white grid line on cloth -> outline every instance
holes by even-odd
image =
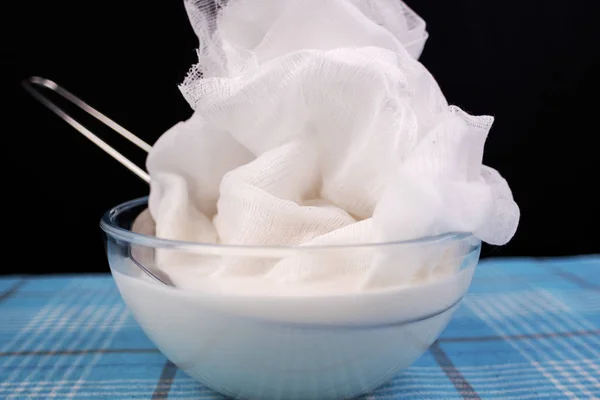
[[[600,304],[600,295],[598,292],[592,291],[582,291],[578,296],[579,299],[585,301],[583,302],[588,302],[593,304],[596,305]]]
[[[461,366],[460,369],[468,373],[470,377],[469,381],[487,380],[493,378],[500,373],[508,377],[512,380],[521,378],[528,379],[537,374],[527,375],[528,372],[531,373],[531,363],[511,363],[509,364],[500,364],[476,366]],[[436,380],[445,379],[445,376],[440,374],[440,378],[431,377],[432,372],[439,372],[441,367],[435,366],[412,366],[407,370],[398,379],[429,379]],[[65,385],[76,382],[76,380],[66,380],[63,379],[59,380],[32,382],[0,382],[0,391],[6,390],[2,387],[36,385],[53,385],[59,383],[64,383]],[[108,384],[129,383],[133,384],[147,382],[155,382],[156,379],[149,378],[147,379],[139,378],[137,379],[118,379],[98,380],[84,381],[88,383]],[[588,364],[594,361],[586,358],[579,360],[565,360],[559,361],[563,368],[572,369],[583,362]],[[559,362],[552,360],[549,360],[541,363],[552,368]],[[196,382],[193,378],[178,377],[177,382]]]
[[[559,349],[558,346],[553,346],[551,341],[547,338],[538,338],[540,339],[523,341],[523,343],[528,345],[532,352],[539,354],[546,354],[550,351],[561,360],[565,360],[569,359],[563,351],[566,351],[573,355],[577,355],[579,353],[569,344],[567,340],[556,342],[561,343],[566,350]],[[504,320],[504,326],[509,326],[513,328],[513,332],[519,332],[518,327],[525,330],[525,333],[535,333],[535,330],[527,320],[517,315],[516,318],[508,318]],[[494,302],[488,301],[489,307],[493,307],[493,303],[506,310],[515,310],[521,308],[531,308],[527,301],[523,301],[523,296],[519,296],[505,302]],[[567,370],[561,364],[555,364],[554,369],[570,383],[587,396],[592,395],[582,384],[575,379],[574,374]],[[574,367],[578,374],[581,370],[578,365]],[[539,313],[532,311],[534,314],[539,315]],[[572,393],[569,388],[567,393]]]
[[[70,307],[65,314],[65,320],[56,324],[49,331],[45,338],[39,342],[37,347],[33,351],[39,351],[45,347],[51,341],[58,337],[62,337],[62,340],[56,340],[50,351],[62,350],[66,340],[73,339],[68,335],[64,333],[64,326],[74,315],[78,319],[84,321],[98,314],[98,307],[93,305],[99,300],[98,295],[88,297],[86,303],[81,303],[76,307]],[[13,373],[8,380],[12,381],[19,372],[19,369],[25,366],[30,357],[23,357],[22,361]],[[80,340],[72,342],[70,347],[74,349],[78,345],[86,331],[82,332],[68,329],[70,333],[76,332],[80,334]],[[21,383],[30,381],[37,373],[39,369],[32,369],[28,375],[23,379]],[[54,360],[53,368],[49,373],[49,377],[56,371],[60,364],[60,359],[58,363]],[[50,361],[50,357],[46,357],[36,367],[43,367]],[[73,300],[77,300],[82,297],[73,295]],[[38,390],[37,387],[32,389],[33,394]],[[7,398],[16,397],[19,393],[15,393],[15,395]]]
[[[154,390],[154,383],[144,388],[124,387],[119,390],[111,386],[107,391],[90,391],[97,388],[81,388],[87,390],[77,394],[77,398],[86,397],[92,397],[105,395],[120,396],[138,396],[147,394],[151,395]],[[168,399],[176,399],[183,395],[194,394],[195,399],[213,399],[219,395],[208,391],[203,392],[198,390],[203,388],[198,386],[183,388],[178,385],[172,388]],[[408,398],[413,398],[414,395],[423,396],[428,394],[445,395],[453,395],[457,393],[455,390],[450,391],[446,390],[436,390],[435,388],[425,387],[423,391],[411,391],[412,387],[402,387],[403,390],[411,393],[405,393]],[[516,398],[522,399],[525,396],[518,393],[531,390],[530,388],[521,388],[498,390],[484,390],[480,393],[486,394],[486,398],[496,395],[503,395],[499,398],[506,399],[508,394],[519,394]],[[536,386],[536,396],[551,396],[556,395],[556,388],[546,381],[546,385],[540,385]],[[401,393],[389,391],[370,396],[373,400],[393,399],[397,399]],[[47,398],[49,392],[47,391],[28,395],[28,398]],[[414,389],[420,389],[424,386],[415,385]],[[554,392],[547,390],[554,389]],[[463,392],[458,391],[459,395]],[[600,393],[596,390],[593,391]]]
[[[91,380],[83,381],[83,384],[95,384],[99,385],[114,384],[121,384],[125,385],[130,384],[141,384],[148,383],[152,385],[156,385],[156,378],[129,378],[127,379],[118,379],[96,380]],[[58,383],[65,385],[74,384],[80,379],[62,380],[57,380],[34,382],[28,383],[31,385],[54,385]],[[188,377],[178,377],[177,380],[179,382],[184,382],[197,383],[197,381],[192,378]],[[11,383],[6,383],[6,385],[0,382],[0,386],[9,386],[13,385],[18,386],[22,384],[18,382],[13,382]]]
[[[43,331],[52,327],[62,319],[62,314],[60,315],[53,315],[38,324],[35,328],[30,330],[29,332]],[[0,332],[4,331],[13,332],[22,328],[29,324],[30,320],[22,323],[15,322],[3,324],[0,328]],[[71,329],[73,330],[83,328],[87,328],[90,323],[78,321],[72,321],[68,323],[61,325],[64,329]],[[128,318],[121,327],[138,327],[138,325],[133,318]],[[103,327],[108,328],[107,324],[101,324]],[[100,325],[93,325],[90,327],[96,327]]]
[[[150,398],[155,390],[156,389],[154,384],[144,387],[137,388],[133,387],[114,388],[105,386],[100,388],[90,387],[80,388],[80,392],[76,394],[77,398],[89,396],[105,396],[109,395],[114,396],[134,396],[146,395]],[[196,394],[199,396],[204,395],[212,399],[219,395],[201,386],[197,385],[197,386],[186,388],[174,387],[170,388],[169,395],[189,395]],[[47,387],[42,391],[34,393],[23,394],[28,398],[49,398],[51,393],[51,388]],[[62,399],[67,398],[69,389],[65,387],[57,395]],[[169,386],[159,386],[159,389],[163,389],[166,390]]]
[[[72,350],[78,346],[86,340],[84,348],[95,348],[96,343],[106,330],[104,329],[98,329],[92,330],[90,327],[82,331],[79,339],[75,345],[72,345],[72,348],[66,350]],[[119,308],[119,304],[108,307],[103,307],[101,312],[96,312],[94,320],[94,324],[98,321],[112,321]],[[72,375],[78,366],[86,356],[88,354],[80,354],[75,356],[75,360],[66,370],[62,375],[62,378],[65,379]],[[61,388],[61,384],[56,384],[49,395],[49,397],[54,397],[54,391]],[[91,331],[96,332],[90,336],[87,334]],[[65,366],[66,361],[61,364],[61,366]],[[52,376],[54,370],[48,375]],[[58,363],[55,367],[58,368]]]
[[[542,383],[547,381],[535,381],[531,379],[540,376],[531,372],[531,366],[528,367],[529,374],[517,373],[512,376],[495,376],[481,377],[469,379],[470,382],[483,382],[477,384],[478,387],[493,386],[495,381],[506,381],[506,385],[522,385],[524,381],[535,383]],[[112,380],[80,381],[80,385],[88,387],[106,387],[106,386],[127,388],[136,387],[141,387],[147,384],[154,386],[156,383],[156,379],[147,379],[143,380],[137,379],[126,379],[118,380],[114,379]],[[418,384],[425,387],[437,387],[432,383],[426,383],[423,381],[440,382],[447,382],[446,376],[441,374],[437,377],[427,376],[414,376],[407,377],[406,373],[401,376],[393,381],[403,385],[403,387],[409,388]],[[0,386],[0,392],[13,390],[11,386],[24,386],[31,385],[52,386],[58,384],[66,386],[74,385],[80,380],[69,380],[47,381],[22,383],[16,382]],[[178,387],[196,387],[201,385],[191,378],[177,378]],[[406,381],[413,381],[409,386]]]
[[[496,397],[496,399],[501,400],[515,399],[516,400],[536,399],[545,398],[549,398],[553,397],[556,393],[548,392],[536,392],[536,394],[523,395],[513,396],[508,396]],[[394,400],[407,399],[414,400],[414,394],[399,394],[392,397],[386,398],[390,400]],[[423,392],[418,394],[418,396],[425,396],[440,395],[439,393],[433,392]],[[195,400],[192,398],[188,398],[184,399],[178,398],[168,400]],[[426,400],[430,398],[425,397]]]
[[[579,329],[580,325],[575,321],[569,321],[571,318],[569,313],[561,313],[560,317],[553,313],[546,312],[545,307],[548,301],[553,301],[550,299],[544,299],[534,295],[537,293],[532,293],[528,301],[524,301],[522,306],[538,308],[545,316],[544,322],[548,322],[555,331],[566,331],[569,329],[574,328]],[[600,353],[589,346],[581,337],[575,336],[557,341],[565,344],[565,345],[571,341],[576,342],[595,358],[600,359]],[[576,369],[590,382],[600,388],[600,382],[579,366]],[[576,355],[581,359],[587,358],[573,346],[568,346],[572,349],[572,353]],[[595,370],[598,376],[600,376],[600,368],[596,367],[593,363],[589,366]],[[565,325],[565,320],[566,322],[568,326]]]
[[[93,296],[88,297],[87,305],[83,304],[81,305],[83,309],[79,314],[78,319],[80,321],[89,321],[91,326],[99,321],[106,312],[107,308],[103,307],[93,306],[103,299],[98,293]],[[67,339],[71,340],[66,350],[75,350],[84,341],[87,335],[93,329],[89,327],[83,330],[78,330],[74,328],[68,328],[67,332],[77,334],[76,338],[71,337],[68,335],[63,335],[62,341],[56,343],[54,347],[50,351],[54,351],[65,350],[64,345]],[[48,376],[53,376],[64,364],[61,359],[58,362],[54,362],[52,368],[48,371]],[[41,389],[36,386],[32,391],[34,394]],[[31,371],[30,376],[34,376],[37,372],[35,369]],[[48,362],[44,362],[37,367],[44,367]],[[44,361],[49,361],[51,357],[46,357]],[[28,381],[29,377],[25,380]]]
[[[566,324],[570,327],[575,327],[578,329],[582,328],[587,329],[598,329],[598,327],[588,322],[585,318],[581,318],[575,321],[570,313],[566,313],[562,314],[566,320]],[[549,302],[558,302],[562,303],[560,300],[546,290],[544,289],[540,289],[535,292],[539,299],[538,303],[545,305]],[[594,341],[600,348],[600,339],[597,337],[592,335],[589,339]],[[598,352],[594,352],[594,355],[600,355]],[[598,297],[600,298],[600,294]]]
[[[146,395],[150,398],[155,388],[149,388],[144,391],[130,391],[116,392],[108,390],[109,391],[91,392],[81,392],[77,394],[77,398],[105,396],[109,395],[111,399],[115,396],[126,397]],[[206,399],[207,400],[215,400],[219,396],[217,393],[208,391],[200,392],[196,389],[192,390],[181,391],[173,390],[173,395],[196,395],[192,398],[196,400]],[[27,394],[27,399],[36,398],[41,398],[46,399],[50,397],[51,392],[40,392],[33,394]],[[170,392],[168,397],[170,400],[173,398]],[[58,393],[57,396],[62,396],[64,393]]]
[[[548,385],[548,380],[544,379],[535,379],[530,375],[529,379],[513,380],[507,380],[506,378],[490,379],[480,380],[481,383],[473,382],[477,385],[478,393],[484,393],[486,388],[498,389],[498,383],[502,383],[502,387],[508,390],[513,386],[517,386],[516,389],[531,390],[533,386],[536,389]],[[380,391],[381,393],[390,392],[394,392],[399,389],[434,388],[447,388],[449,385],[435,384],[428,384],[416,380],[414,384],[408,385],[402,382],[395,382],[393,385],[386,387]],[[467,389],[469,385],[457,383],[463,389]],[[443,377],[439,377],[436,381],[444,381]],[[539,373],[535,378],[539,377]]]
[[[24,328],[17,333],[12,339],[2,347],[2,352],[12,349],[14,345],[18,343],[21,338],[29,333],[36,328],[37,324],[49,316],[53,316],[56,315],[59,319],[62,315],[62,312],[65,307],[61,304],[55,304],[54,300],[60,300],[64,290],[68,289],[73,283],[72,281],[65,285],[64,289],[56,292],[54,296],[50,299],[46,305],[39,310],[33,318],[31,318]],[[21,344],[17,351],[21,351],[25,349],[34,338],[29,336],[28,340]],[[6,360],[2,365],[2,367],[6,367],[10,360]],[[67,292],[67,296],[70,296],[69,292]]]
[[[62,385],[61,390],[68,391],[72,390],[72,387],[79,382],[81,389],[100,389],[108,387],[118,390],[137,389],[146,389],[150,391],[157,387],[167,387],[170,385],[159,382],[155,379],[144,384],[130,384],[125,382],[119,384],[97,383],[86,383],[86,381],[80,381],[73,379],[73,380],[52,382],[44,387],[45,388],[41,390],[52,391],[52,385],[58,382]],[[178,383],[177,387],[182,389],[201,388],[201,383]],[[13,390],[13,388],[1,388],[0,393],[6,391],[8,392]]]
[[[56,391],[73,391],[72,387],[79,382],[79,390],[100,389],[110,387],[113,391],[137,389],[152,391],[157,387],[162,388],[171,387],[167,384],[156,383],[156,378],[152,381],[145,385],[139,385],[125,383],[108,385],[104,383],[89,384],[84,381],[73,380],[69,381],[60,381],[62,386]],[[423,388],[426,389],[439,389],[450,388],[451,383],[448,383],[446,376],[440,376],[434,380],[441,383],[436,384],[432,383],[425,383],[421,381],[414,381],[410,384],[396,381],[392,386],[386,386],[371,395],[376,395],[392,392],[396,389],[410,390]],[[504,384],[501,385],[511,391],[510,386],[518,386],[518,389],[531,390],[531,387],[522,387],[525,382],[538,388],[548,384],[548,380],[532,380],[530,374],[530,379],[523,378],[521,381],[509,381],[504,378],[496,379]],[[202,387],[200,383],[177,383],[176,389],[192,389],[196,390]],[[491,379],[483,381],[484,383],[477,384],[477,388],[498,388],[496,380]],[[44,391],[48,393],[53,390],[52,385],[41,385],[44,387],[38,393]],[[2,388],[0,392],[11,392],[14,388]]]
[[[532,371],[531,364],[526,373],[521,373],[500,375],[496,374],[482,377],[469,377],[469,382],[474,384],[478,387],[494,386],[498,383],[508,386],[515,385],[520,385],[532,383],[543,383],[547,381],[534,380],[541,375]],[[427,381],[434,382],[446,381],[445,376],[441,375],[437,377],[428,376],[430,377],[423,376],[407,377],[403,374],[392,381],[392,384],[397,386],[408,387],[407,383],[411,382],[415,384],[420,384],[424,386],[432,385],[428,383],[424,383]],[[555,369],[555,364],[550,367]]]
[[[554,354],[556,354],[561,360],[568,359],[564,352],[569,355],[573,355],[577,358],[585,358],[583,354],[578,351],[570,342],[569,338],[565,338],[561,340],[551,341],[545,337],[538,340],[539,343],[548,343]],[[513,309],[520,308],[526,308],[531,310],[539,315],[544,315],[547,317],[553,313],[547,314],[544,309],[537,306],[535,301],[532,301],[528,296],[512,299],[507,305]],[[561,366],[560,371],[567,376],[567,380],[588,397],[592,395],[580,382]],[[576,373],[590,380],[592,379],[588,373],[577,364],[574,368]],[[557,328],[557,326],[549,326],[547,323],[547,318],[538,323],[540,328],[551,331],[551,328]],[[519,320],[520,324],[527,329],[528,332],[534,333],[535,329],[528,323],[524,320]]]
[[[528,393],[533,389],[530,387],[517,387],[519,388],[487,390],[480,390],[478,393],[485,396],[486,399],[488,396],[497,395]],[[446,390],[425,390],[423,391],[417,390],[413,393],[420,396],[427,392],[440,392],[448,394],[457,394],[469,396],[472,392],[468,391],[458,390],[454,391]],[[391,388],[381,393],[377,393],[377,400],[391,396],[395,398],[400,391],[398,389],[407,390],[404,386]],[[547,380],[544,385],[534,387],[536,392],[543,391],[550,394],[555,395],[557,394],[557,388],[549,382]],[[418,387],[414,389],[419,389]]]
[[[63,304],[57,305],[49,304],[40,311],[31,321],[37,321],[45,317],[49,312],[52,316],[57,313],[61,316],[56,324],[52,328],[47,330],[37,331],[33,334],[33,330],[28,326],[18,333],[10,343],[13,345],[26,335],[25,339],[21,344],[17,351],[23,351],[32,345],[44,335],[44,339],[40,342],[36,348],[38,349],[62,331],[64,325],[76,312],[80,311],[81,306],[77,308],[67,309]],[[19,374],[21,370],[29,361],[30,357],[23,357],[18,365],[14,367],[12,361],[20,359],[16,357],[9,357],[1,366],[6,369],[12,366],[14,370],[5,381],[9,382],[15,379]],[[71,301],[70,296],[75,300],[75,295],[67,294],[66,299]],[[65,287],[71,286],[68,283]],[[55,307],[54,311],[51,307]],[[57,293],[56,297],[60,296]],[[61,293],[62,291],[57,292]]]
[[[98,313],[98,318],[102,317],[102,320],[108,321],[112,321],[124,307],[122,304],[116,304],[103,313]],[[97,342],[102,341],[102,336],[106,331],[102,329],[97,329],[94,334],[89,337],[86,335],[81,337],[87,337],[86,347],[97,348]],[[77,367],[83,362],[87,355],[85,354],[81,354],[76,356],[74,361],[62,376],[63,379],[67,379],[75,372]],[[53,387],[52,391],[49,395],[49,397],[56,397],[54,393],[62,387],[62,385],[58,384]]]
[[[437,379],[440,383],[438,384],[426,384],[416,383],[408,385],[402,382],[395,381],[392,385],[386,386],[373,393],[377,399],[382,395],[386,395],[392,393],[397,393],[396,390],[398,389],[407,390],[411,390],[424,388],[429,389],[446,389],[450,393],[456,394],[457,392],[451,382],[449,382],[446,376],[441,376]],[[440,382],[445,382],[443,384]]]
[[[599,312],[600,310],[600,301],[599,299],[597,304],[593,304],[589,303],[584,304],[581,310],[586,312],[595,313]]]
[[[492,317],[502,319],[493,307],[483,307],[484,300],[480,299],[477,303],[471,302],[466,305],[483,321],[502,337],[506,337],[507,333],[502,329],[502,325],[497,323]],[[572,392],[558,381],[554,375],[546,368],[534,359],[523,349],[513,341],[507,340],[507,343],[514,348],[540,373],[545,377],[558,389],[566,396],[572,399],[576,398]]]
[[[451,394],[449,392],[437,391],[424,391],[420,392],[398,393],[377,397],[377,400],[392,400],[407,399],[414,400],[415,398],[420,399],[436,399],[441,398],[447,400],[456,398],[456,392]],[[516,399],[520,400],[533,398],[537,399],[544,398],[552,398],[556,396],[556,392],[536,392],[536,394],[530,395],[521,394],[509,395],[505,394],[499,397],[491,396],[485,398],[488,399],[500,399],[498,400]],[[168,400],[183,400],[180,398],[171,398]],[[467,394],[458,392],[458,395]]]
[[[573,311],[570,307],[563,302],[556,298],[552,297],[545,300],[543,306],[543,312],[546,312],[554,314],[556,313],[556,309],[565,313],[572,313]],[[543,298],[543,288],[532,288],[532,290],[526,293],[525,297],[533,303],[539,303]]]
[[[548,318],[556,314],[553,312],[547,312],[544,307],[539,304],[539,298],[531,293],[530,293],[525,297],[518,300],[520,301],[513,300],[512,304],[514,308],[525,308],[531,310],[539,315],[544,315],[544,319],[541,321],[537,321],[536,325],[544,331],[561,332],[565,331],[560,324],[553,324]],[[583,354],[576,349],[568,340],[573,338],[577,340],[577,336],[567,338],[563,338],[566,340],[556,340],[556,346],[551,346],[555,349],[560,346],[561,347],[570,354],[583,359],[585,358]],[[582,373],[581,369],[578,365],[574,365],[576,372]],[[530,327],[528,331],[534,331],[533,327],[529,324],[526,325]]]
[[[155,380],[151,379],[133,379],[131,380],[112,380],[90,381],[89,383],[81,382],[81,384],[87,387],[94,386],[94,381],[97,388],[109,386],[116,388],[123,385],[123,389],[139,387],[140,385],[135,383],[145,382],[153,386],[154,386]],[[75,379],[70,381],[43,381],[38,383],[32,382],[30,384],[53,385],[59,383],[63,383],[66,385],[76,383]],[[6,391],[10,392],[13,388],[7,386],[15,386],[20,384],[18,383],[0,383],[0,393],[1,392]],[[529,380],[532,376],[520,374],[518,369],[513,370],[520,379],[520,380],[514,384],[522,384],[523,381]],[[504,378],[483,377],[485,378],[471,378],[469,382],[475,382],[481,379],[486,382],[497,380],[501,380]],[[178,381],[190,382],[184,386],[187,387],[197,387],[192,378],[187,379],[178,379]],[[429,377],[429,380],[438,381],[442,381],[446,379],[441,376],[437,378],[433,378]],[[421,386],[426,387],[431,386],[422,382],[423,377],[418,378],[421,382]],[[515,376],[511,377],[511,381],[515,381]],[[570,363],[575,363],[578,361],[573,361]],[[488,385],[482,384],[482,387]],[[182,383],[177,386],[181,387]],[[554,362],[550,362],[550,364],[554,364]],[[414,376],[418,374],[410,374]],[[1,386],[4,386],[7,388],[2,388]],[[119,385],[118,382],[122,382]]]
[[[377,391],[376,394],[384,394],[400,388],[404,390],[424,388],[427,389],[441,389],[450,387],[445,376],[441,376],[432,381],[441,383],[426,383],[420,380],[409,384],[405,382],[396,382],[391,386],[387,386]],[[89,384],[84,381],[79,382],[79,390],[100,389],[105,388],[108,386],[113,390],[122,390],[139,389],[153,391],[157,386],[155,380],[145,385],[139,385],[125,383],[108,385],[104,383]],[[518,386],[522,389],[524,383],[535,385],[536,388],[548,383],[548,380],[532,380],[530,375],[530,379],[523,378],[522,380],[516,381],[511,380],[509,381],[504,378],[485,380],[481,384],[477,384],[477,388],[496,388],[498,382],[503,382],[502,386],[508,388],[512,386]],[[60,381],[62,386],[58,390],[69,391],[73,390],[71,386],[77,385],[78,380],[67,381]],[[177,389],[197,389],[202,386],[198,383],[184,383],[186,384],[177,383]],[[54,389],[50,385],[42,385],[42,389],[38,393],[44,391],[48,393]],[[5,392],[10,393],[15,389],[10,387],[0,388],[0,393]],[[159,382],[158,387],[168,387],[171,385],[163,384]],[[531,390],[531,387],[525,389]]]
[[[9,349],[13,345],[20,343],[20,345],[16,351],[19,352],[24,351],[39,337],[43,334],[50,332],[51,333],[62,329],[63,325],[67,323],[68,319],[78,310],[74,308],[70,310],[60,304],[54,308],[43,309],[32,319],[30,323],[23,327],[13,338],[5,348]],[[54,325],[41,330],[32,328],[31,324],[36,323],[39,319],[44,318],[43,315],[48,312],[52,315],[57,317],[57,321]],[[2,367],[6,367],[11,366],[13,360],[9,359],[2,364]]]
[[[462,371],[467,371],[471,374],[486,373],[494,374],[496,369],[504,369],[512,371],[525,370],[531,370],[531,365],[528,361],[527,363],[511,363],[487,365],[460,366]],[[418,373],[417,371],[421,370],[425,373],[430,370],[439,370],[439,367],[435,366],[411,366],[410,369],[413,373]],[[580,363],[583,360],[565,360],[560,362],[567,365]],[[555,360],[548,360],[541,363],[554,364]],[[586,359],[583,361],[591,361],[590,359]]]
[[[446,391],[429,390],[425,391],[409,393],[399,393],[377,396],[370,396],[366,399],[382,400],[414,399],[416,396],[420,398],[428,398],[426,396],[444,396],[445,400],[453,397],[447,397],[450,393]],[[169,400],[211,400],[222,399],[227,399],[216,393],[198,393],[198,391],[180,391],[175,390],[169,394]],[[545,388],[541,388],[534,394],[520,394],[517,392],[509,392],[501,391],[497,393],[498,397],[493,394],[487,398],[504,399],[519,399],[517,400],[530,399],[549,398],[555,396],[557,392],[540,391]],[[147,394],[138,392],[122,392],[116,393],[108,391],[109,392],[84,392],[77,394],[78,398],[94,397],[101,396],[138,396]],[[27,397],[33,399],[46,398],[45,392]],[[151,395],[152,389],[149,389],[148,395]],[[593,397],[590,399],[597,399],[597,397]],[[456,396],[456,392],[451,394]]]
[[[486,301],[490,300],[503,302],[518,297],[524,297],[529,295],[533,289],[528,289],[524,290],[512,291],[509,293],[504,293],[500,294],[494,293],[480,293],[472,295],[470,293],[465,297],[464,304],[467,304],[471,302]],[[538,313],[525,309],[512,310],[500,309],[496,310],[497,314],[502,317],[496,318],[501,320],[507,317],[520,316],[527,317],[533,315],[538,315]],[[558,312],[561,311],[570,311],[570,309],[564,305],[555,305],[549,306],[548,311]]]
[[[570,313],[562,314],[562,319],[568,327],[576,327],[578,330],[580,327],[597,329],[597,327],[588,322],[585,318],[581,318],[575,321]],[[537,303],[542,305],[544,307],[547,302],[560,302],[560,300],[555,297],[550,293],[543,289],[541,289],[535,292],[539,298]],[[600,338],[595,335],[589,335],[589,338],[578,338],[579,340],[586,340],[593,341],[598,348],[600,348]],[[600,359],[600,352],[589,347],[585,341],[584,342],[584,347],[597,358]],[[599,369],[590,359],[584,359],[583,362],[592,364],[594,369]]]
[[[91,372],[94,366],[96,366],[103,354],[96,354],[91,361],[84,370],[80,376],[77,382],[72,388],[72,389],[67,395],[68,398],[73,398],[77,393],[81,385],[81,383]],[[120,304],[119,310],[121,310],[121,315],[118,321],[114,326],[108,336],[104,341],[101,348],[105,349],[109,347],[117,333],[121,330],[121,324],[126,320],[128,316],[128,312],[124,305],[125,304]],[[80,358],[83,359],[83,356]]]
[[[51,351],[63,350],[63,345],[66,339],[70,339],[69,345],[67,346],[67,350],[71,350],[75,349],[85,340],[87,335],[93,329],[89,328],[82,330],[74,330],[69,332],[78,334],[75,338],[65,335],[63,337],[63,342],[57,343]],[[94,322],[100,320],[106,312],[108,308],[104,307],[100,308],[92,306],[84,306],[84,312],[81,313],[79,319],[85,321],[89,320]],[[56,361],[52,364],[52,368],[47,372],[47,376],[52,377],[60,368],[64,367],[67,359],[63,358]],[[43,388],[38,385],[31,390],[31,394],[35,394]],[[94,297],[89,297],[87,302],[94,304],[97,299]],[[43,360],[47,361],[38,366],[39,367],[45,366],[52,357],[47,357]],[[32,370],[31,375],[35,374],[37,370]]]
[[[491,394],[499,394],[516,393],[522,391],[531,391],[532,387],[536,392],[542,389],[546,390],[554,388],[556,393],[556,388],[552,385],[548,387],[548,380],[537,380],[531,379],[539,377],[539,374],[533,374],[518,374],[514,377],[493,376],[481,378],[469,379],[469,383],[476,384],[478,394],[482,395],[486,398]],[[411,384],[405,382],[413,380],[402,377],[396,379],[392,385],[377,392],[377,398],[390,394],[397,394],[399,389],[401,390],[416,389],[420,388],[429,389],[448,387],[448,385],[434,384],[428,384],[423,382],[424,377],[420,377]],[[429,380],[434,381],[446,381],[445,377],[440,376],[438,377],[430,377]],[[503,389],[498,389],[498,383],[502,383]],[[467,395],[470,391],[458,391]],[[467,389],[467,385],[462,385],[462,389]],[[531,366],[527,369],[531,372]],[[513,386],[518,386],[515,388],[510,388]],[[421,395],[422,391],[417,393]]]
[[[575,376],[591,378],[587,371],[581,368],[582,364],[589,364],[587,358],[583,356],[571,342],[572,337],[559,339],[555,341],[543,340],[539,340],[538,344],[548,341],[550,349],[562,359],[560,360],[549,360],[549,364],[554,366],[555,369],[567,376],[567,381],[575,386],[579,390],[588,395],[588,388],[580,383],[580,379],[576,379],[564,366],[564,362],[567,358],[565,357],[563,352],[558,349],[561,344],[563,349],[568,352],[568,354],[580,357],[579,363],[571,363],[573,371]],[[540,302],[533,299],[531,295],[536,292],[534,291],[525,298],[520,298],[520,302],[515,306],[520,307],[527,307],[535,311],[540,315],[544,316],[543,322],[539,322],[541,327],[548,328],[548,317],[556,314],[552,313],[548,314],[543,307],[539,307]],[[550,329],[559,327],[550,324]],[[568,315],[568,313],[563,312],[558,314],[564,315]],[[526,325],[532,330],[531,324]]]

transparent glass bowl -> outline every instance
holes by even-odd
[[[163,354],[186,373],[208,387],[230,397],[246,399],[336,399],[351,398],[373,390],[413,363],[437,338],[447,325],[467,290],[479,258],[481,242],[470,234],[452,234],[406,242],[341,246],[293,248],[225,246],[172,241],[132,232],[131,227],[136,217],[147,208],[147,197],[124,203],[107,212],[100,222],[106,237],[106,249],[112,274],[124,301],[143,330]],[[155,271],[154,255],[157,250],[190,255],[200,262],[272,262],[288,257],[302,256],[327,268],[333,257],[355,258],[369,256],[382,260],[407,259],[404,254],[419,252],[438,256],[428,258],[432,274],[409,286],[373,290],[362,293],[318,294],[313,296],[279,295],[262,295],[258,293],[225,294],[217,291],[184,289],[165,285],[149,277],[140,266]]]

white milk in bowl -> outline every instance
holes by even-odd
[[[457,273],[413,286],[358,294],[323,296],[278,296],[209,294],[174,288],[152,282],[129,260],[112,251],[109,243],[109,257],[113,275],[124,300],[136,319],[161,352],[185,372],[210,388],[232,397],[250,399],[336,399],[352,397],[373,389],[413,363],[437,338],[447,324],[470,283],[477,261],[475,256]],[[249,278],[247,284],[254,284]]]

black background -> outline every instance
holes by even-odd
[[[151,144],[168,128],[192,113],[176,87],[196,60],[197,43],[180,0],[158,2],[106,0],[99,2],[73,1],[45,2],[18,2],[18,9],[4,12],[2,69],[3,125],[4,247],[3,273],[43,273],[108,271],[98,222],[104,211],[121,202],[147,194],[147,185],[123,168],[23,91],[19,81],[33,74],[52,79]],[[421,59],[437,79],[450,102],[474,114],[492,114],[497,118],[486,145],[485,163],[499,170],[509,183],[523,215],[515,238],[505,247],[484,249],[484,256],[553,256],[600,253],[598,186],[599,182],[598,114],[600,26],[597,2],[580,0],[556,1],[406,0],[409,5],[426,20],[430,36]],[[142,166],[145,154],[83,115],[80,121]],[[78,118],[82,113],[67,107]]]

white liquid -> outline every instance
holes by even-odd
[[[116,282],[126,303],[149,337],[165,355],[186,372],[208,386],[232,396],[253,399],[332,399],[356,395],[381,383],[399,370],[407,367],[429,347],[448,323],[455,308],[421,321],[406,324],[400,322],[425,317],[446,309],[455,303],[466,293],[476,265],[470,266],[458,274],[417,286],[368,293],[332,296],[292,297],[207,294],[171,288],[138,277],[134,278],[115,271],[131,269],[130,261],[115,255],[110,260]],[[235,284],[253,284],[249,281],[240,281]]]

